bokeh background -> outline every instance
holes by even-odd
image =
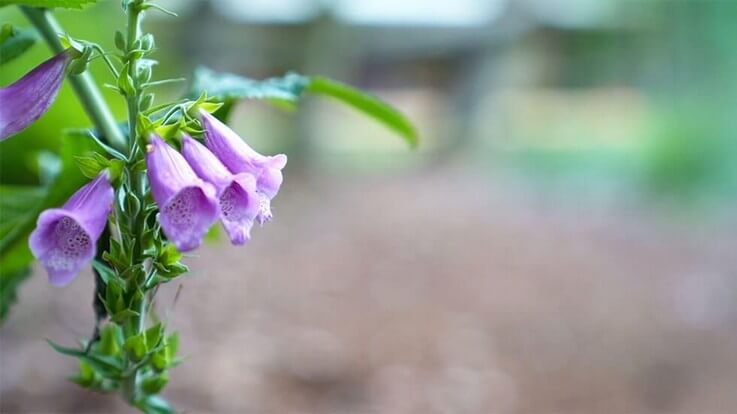
[[[734,212],[737,185],[737,3],[731,1],[557,0],[200,0],[159,2],[181,14],[177,19],[151,12],[144,26],[156,35],[159,76],[186,76],[199,64],[260,79],[293,71],[330,76],[371,91],[402,109],[418,126],[422,145],[414,152],[388,130],[332,102],[311,97],[293,114],[260,102],[244,102],[236,108],[231,124],[259,151],[288,153],[285,185],[274,204],[276,218],[241,249],[216,240],[190,256],[191,275],[164,288],[158,309],[181,334],[185,363],[175,369],[164,396],[189,413],[737,413],[737,217]],[[64,290],[50,287],[37,267],[0,331],[0,411],[4,413],[96,413],[127,412],[117,399],[86,392],[64,379],[75,370],[75,360],[52,352],[44,337],[69,345],[92,332],[92,276],[86,273]],[[67,84],[50,112],[23,134],[0,144],[0,176],[3,184],[34,184],[43,178],[44,165],[59,148],[61,129],[89,125]],[[113,30],[124,25],[118,1],[108,1],[79,12],[57,13],[71,36],[94,40],[112,49]],[[42,43],[25,56],[1,68],[0,84],[6,85],[50,54]],[[26,23],[11,7],[0,9],[0,22]],[[163,88],[156,97],[178,97],[187,85]],[[105,91],[115,113],[123,118],[123,100]],[[99,61],[91,68],[100,82],[109,81]]]

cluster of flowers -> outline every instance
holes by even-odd
[[[250,231],[255,221],[262,224],[272,218],[270,204],[280,188],[283,178],[281,171],[287,163],[286,155],[265,156],[256,152],[232,130],[206,111],[200,110],[200,119],[204,129],[205,145],[183,133],[180,153],[155,134],[150,134],[146,157],[148,180],[153,198],[159,207],[159,222],[166,237],[181,251],[189,251],[198,247],[211,226],[219,219],[233,244],[240,245],[250,239]],[[107,171],[103,171],[92,181],[81,188],[60,208],[48,209],[41,213],[29,240],[31,251],[46,269],[51,283],[60,286],[69,283],[95,256],[97,242],[103,232],[112,209],[115,194]],[[15,83],[0,89],[0,98],[3,104],[0,110],[0,141],[24,129],[44,113],[52,103],[59,89],[70,58],[68,53],[62,53],[41,64]]]

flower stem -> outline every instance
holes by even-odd
[[[96,127],[102,134],[107,142],[113,147],[124,152],[126,148],[126,140],[119,128],[112,113],[103,98],[94,80],[88,70],[81,74],[68,77],[84,109]],[[19,7],[27,18],[36,28],[54,52],[59,54],[64,48],[57,35],[64,32],[58,22],[49,10],[24,6]]]
[[[143,149],[139,144],[137,125],[139,109],[140,86],[137,79],[138,65],[138,58],[135,53],[131,53],[137,40],[141,37],[141,25],[142,11],[140,7],[141,1],[132,1],[126,8],[128,15],[126,44],[127,48],[126,60],[128,73],[133,82],[133,91],[125,95],[128,110],[129,144],[128,152],[131,165],[143,157]],[[132,370],[129,376],[123,379],[122,387],[123,397],[132,405],[137,404],[138,383],[139,371],[135,361],[128,360],[126,366]],[[125,337],[138,335],[144,332],[147,312],[147,297],[145,296],[138,305],[137,316],[130,318],[128,327]],[[145,203],[145,178],[141,172],[130,171],[129,165],[130,191],[143,203]],[[133,223],[132,230],[137,236],[142,227],[143,212],[138,211],[135,217],[130,217]],[[132,253],[134,263],[140,263],[143,259],[140,255],[140,247],[135,247]]]

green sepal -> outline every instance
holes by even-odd
[[[101,330],[99,346],[99,352],[105,355],[117,356],[121,353],[122,337],[122,329],[116,323],[109,323]]]
[[[125,310],[126,310],[126,307],[123,295],[123,289],[118,283],[112,283],[108,284],[105,290],[105,297],[103,302],[109,315],[116,315]],[[120,319],[113,318],[115,322],[120,322]]]
[[[124,34],[120,31],[119,30],[115,32],[115,36],[114,41],[116,48],[120,50],[121,51],[125,51],[126,49],[126,42]]]
[[[125,309],[121,311],[111,315],[111,319],[113,322],[122,324],[123,323],[131,318],[140,316],[140,314],[130,309]]]
[[[75,376],[69,378],[69,380],[85,388],[93,388],[99,383],[100,379],[96,374],[94,370],[90,365],[83,361],[79,361],[79,373]]]
[[[117,86],[125,95],[130,96],[135,95],[134,79],[130,76],[128,63],[126,63],[121,70],[117,82]]]
[[[176,246],[172,243],[167,243],[160,251],[156,261],[166,266],[174,264],[180,261],[183,257],[182,253],[177,250]]]
[[[169,380],[168,374],[166,372],[157,375],[153,375],[143,379],[141,386],[141,388],[147,395],[157,394],[166,386]]]
[[[172,279],[180,275],[189,272],[189,267],[181,263],[176,263],[166,266],[162,264],[157,262],[155,265],[158,275],[165,279]]]
[[[153,93],[148,93],[143,96],[139,104],[140,110],[144,111],[151,107],[153,103],[155,96]]]
[[[154,353],[151,357],[151,363],[155,370],[159,371],[159,372],[171,367],[177,363],[176,356],[178,350],[179,340],[178,332],[174,332],[163,340],[163,347]]]
[[[85,177],[92,179],[98,176],[101,171],[108,167],[108,160],[96,153],[92,155],[88,156],[76,156],[75,161],[79,169]]]
[[[130,357],[133,360],[137,362],[142,360],[146,356],[147,352],[144,334],[139,334],[127,338],[123,346],[123,347]]]
[[[145,341],[147,348],[149,352],[157,349],[162,341],[163,337],[164,330],[163,325],[159,322],[145,331]]]

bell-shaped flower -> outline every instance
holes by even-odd
[[[107,222],[107,218],[111,211],[114,197],[114,192],[109,180],[107,171],[104,171],[91,182],[82,187],[70,197],[63,207],[45,210],[38,217],[37,226],[30,236],[29,243],[32,253],[44,266],[48,274],[50,283],[59,286],[65,285],[73,280],[80,270],[91,262],[95,255],[97,241],[102,233]]]
[[[256,177],[258,191],[262,197],[257,220],[262,223],[271,219],[270,201],[275,197],[278,192],[283,180],[282,170],[287,162],[287,156],[283,154],[272,156],[267,156],[260,154],[254,150],[231,129],[206,111],[201,110],[201,117],[205,132],[205,141],[207,146],[232,173],[248,173]]]
[[[0,89],[0,141],[5,139],[23,130],[43,115],[54,101],[62,84],[66,68],[70,60],[70,51],[65,51],[47,60],[32,70],[16,82]]]
[[[182,154],[192,168],[199,177],[215,186],[219,201],[221,214],[220,219],[232,243],[240,246],[250,239],[250,231],[259,212],[259,207],[261,200],[261,196],[256,190],[256,178],[248,173],[233,174],[222,164],[214,154],[203,145],[184,133],[182,144]]]
[[[153,197],[159,206],[161,226],[165,235],[181,251],[189,251],[198,247],[201,243],[209,228],[217,219],[220,213],[218,200],[213,186],[199,178],[186,161],[183,156],[165,142],[159,136],[153,135],[147,150],[146,158],[148,170],[148,177]]]

